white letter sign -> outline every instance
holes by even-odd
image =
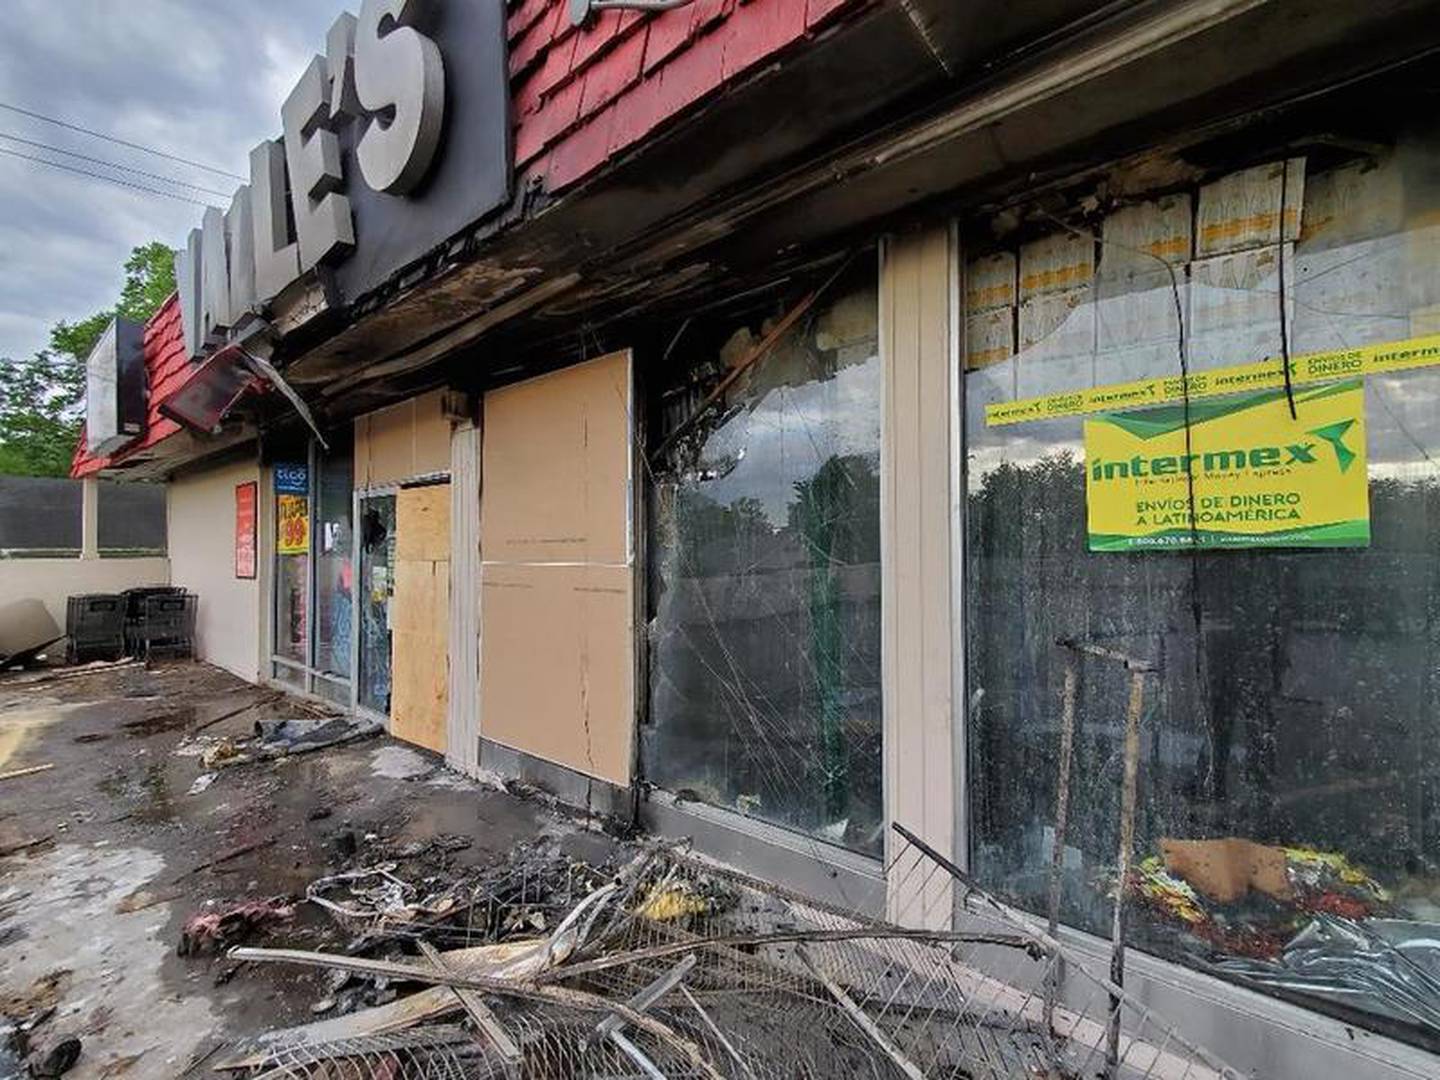
[[[374,115],[358,145],[357,154],[365,181],[375,190],[403,196],[415,188],[425,176],[437,150],[443,123],[445,83],[442,57],[435,43],[405,24],[420,6],[420,0],[364,0],[356,33],[355,50],[355,83],[361,106]]]

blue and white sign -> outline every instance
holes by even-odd
[[[309,489],[308,478],[308,465],[301,463],[275,463],[274,468],[274,491],[278,494],[308,494]]]

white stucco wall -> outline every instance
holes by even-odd
[[[198,595],[197,656],[250,681],[258,678],[260,599],[260,579],[237,579],[234,564],[235,488],[242,483],[259,480],[259,469],[252,460],[206,467],[174,478],[168,484],[168,531],[172,582]]]
[[[0,559],[0,603],[31,598],[40,599],[63,632],[66,622],[67,597],[90,593],[117,593],[132,587],[170,583],[169,559],[160,557],[98,559],[60,558],[18,558]]]

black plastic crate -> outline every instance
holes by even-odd
[[[155,585],[131,588],[121,594],[125,603],[123,636],[125,656],[143,657],[145,648],[144,624],[146,617],[146,604],[150,597],[184,595],[183,587]]]
[[[158,655],[193,657],[195,627],[198,597],[194,594],[176,592],[150,595],[144,597],[141,620],[136,630],[139,646],[138,654],[146,658]]]
[[[66,630],[68,638],[67,654],[70,662],[77,663],[99,660],[118,660],[124,655],[124,633],[126,610],[125,598],[118,594],[83,594],[67,598]]]

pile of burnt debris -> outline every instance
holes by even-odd
[[[783,1077],[1080,1076],[1097,1074],[1176,1077],[1233,1075],[1211,1054],[1186,1042],[1098,978],[1088,998],[1060,992],[1058,944],[953,876],[953,868],[907,835],[897,839],[891,869],[912,901],[890,923],[814,903],[667,845],[617,847],[604,866],[575,861],[551,838],[520,847],[495,865],[415,877],[412,862],[378,861],[324,877],[310,884],[303,905],[323,911],[344,944],[328,950],[230,945],[230,963],[297,965],[325,971],[312,1021],[219,1050],[208,1067],[235,1076],[338,1078]],[[223,944],[227,917],[239,934],[264,923],[272,941],[293,916],[288,904],[258,904],[243,912],[217,913],[195,934]],[[428,846],[439,863],[463,838],[439,837]],[[962,910],[961,930],[931,929],[952,924],[952,910]]]

